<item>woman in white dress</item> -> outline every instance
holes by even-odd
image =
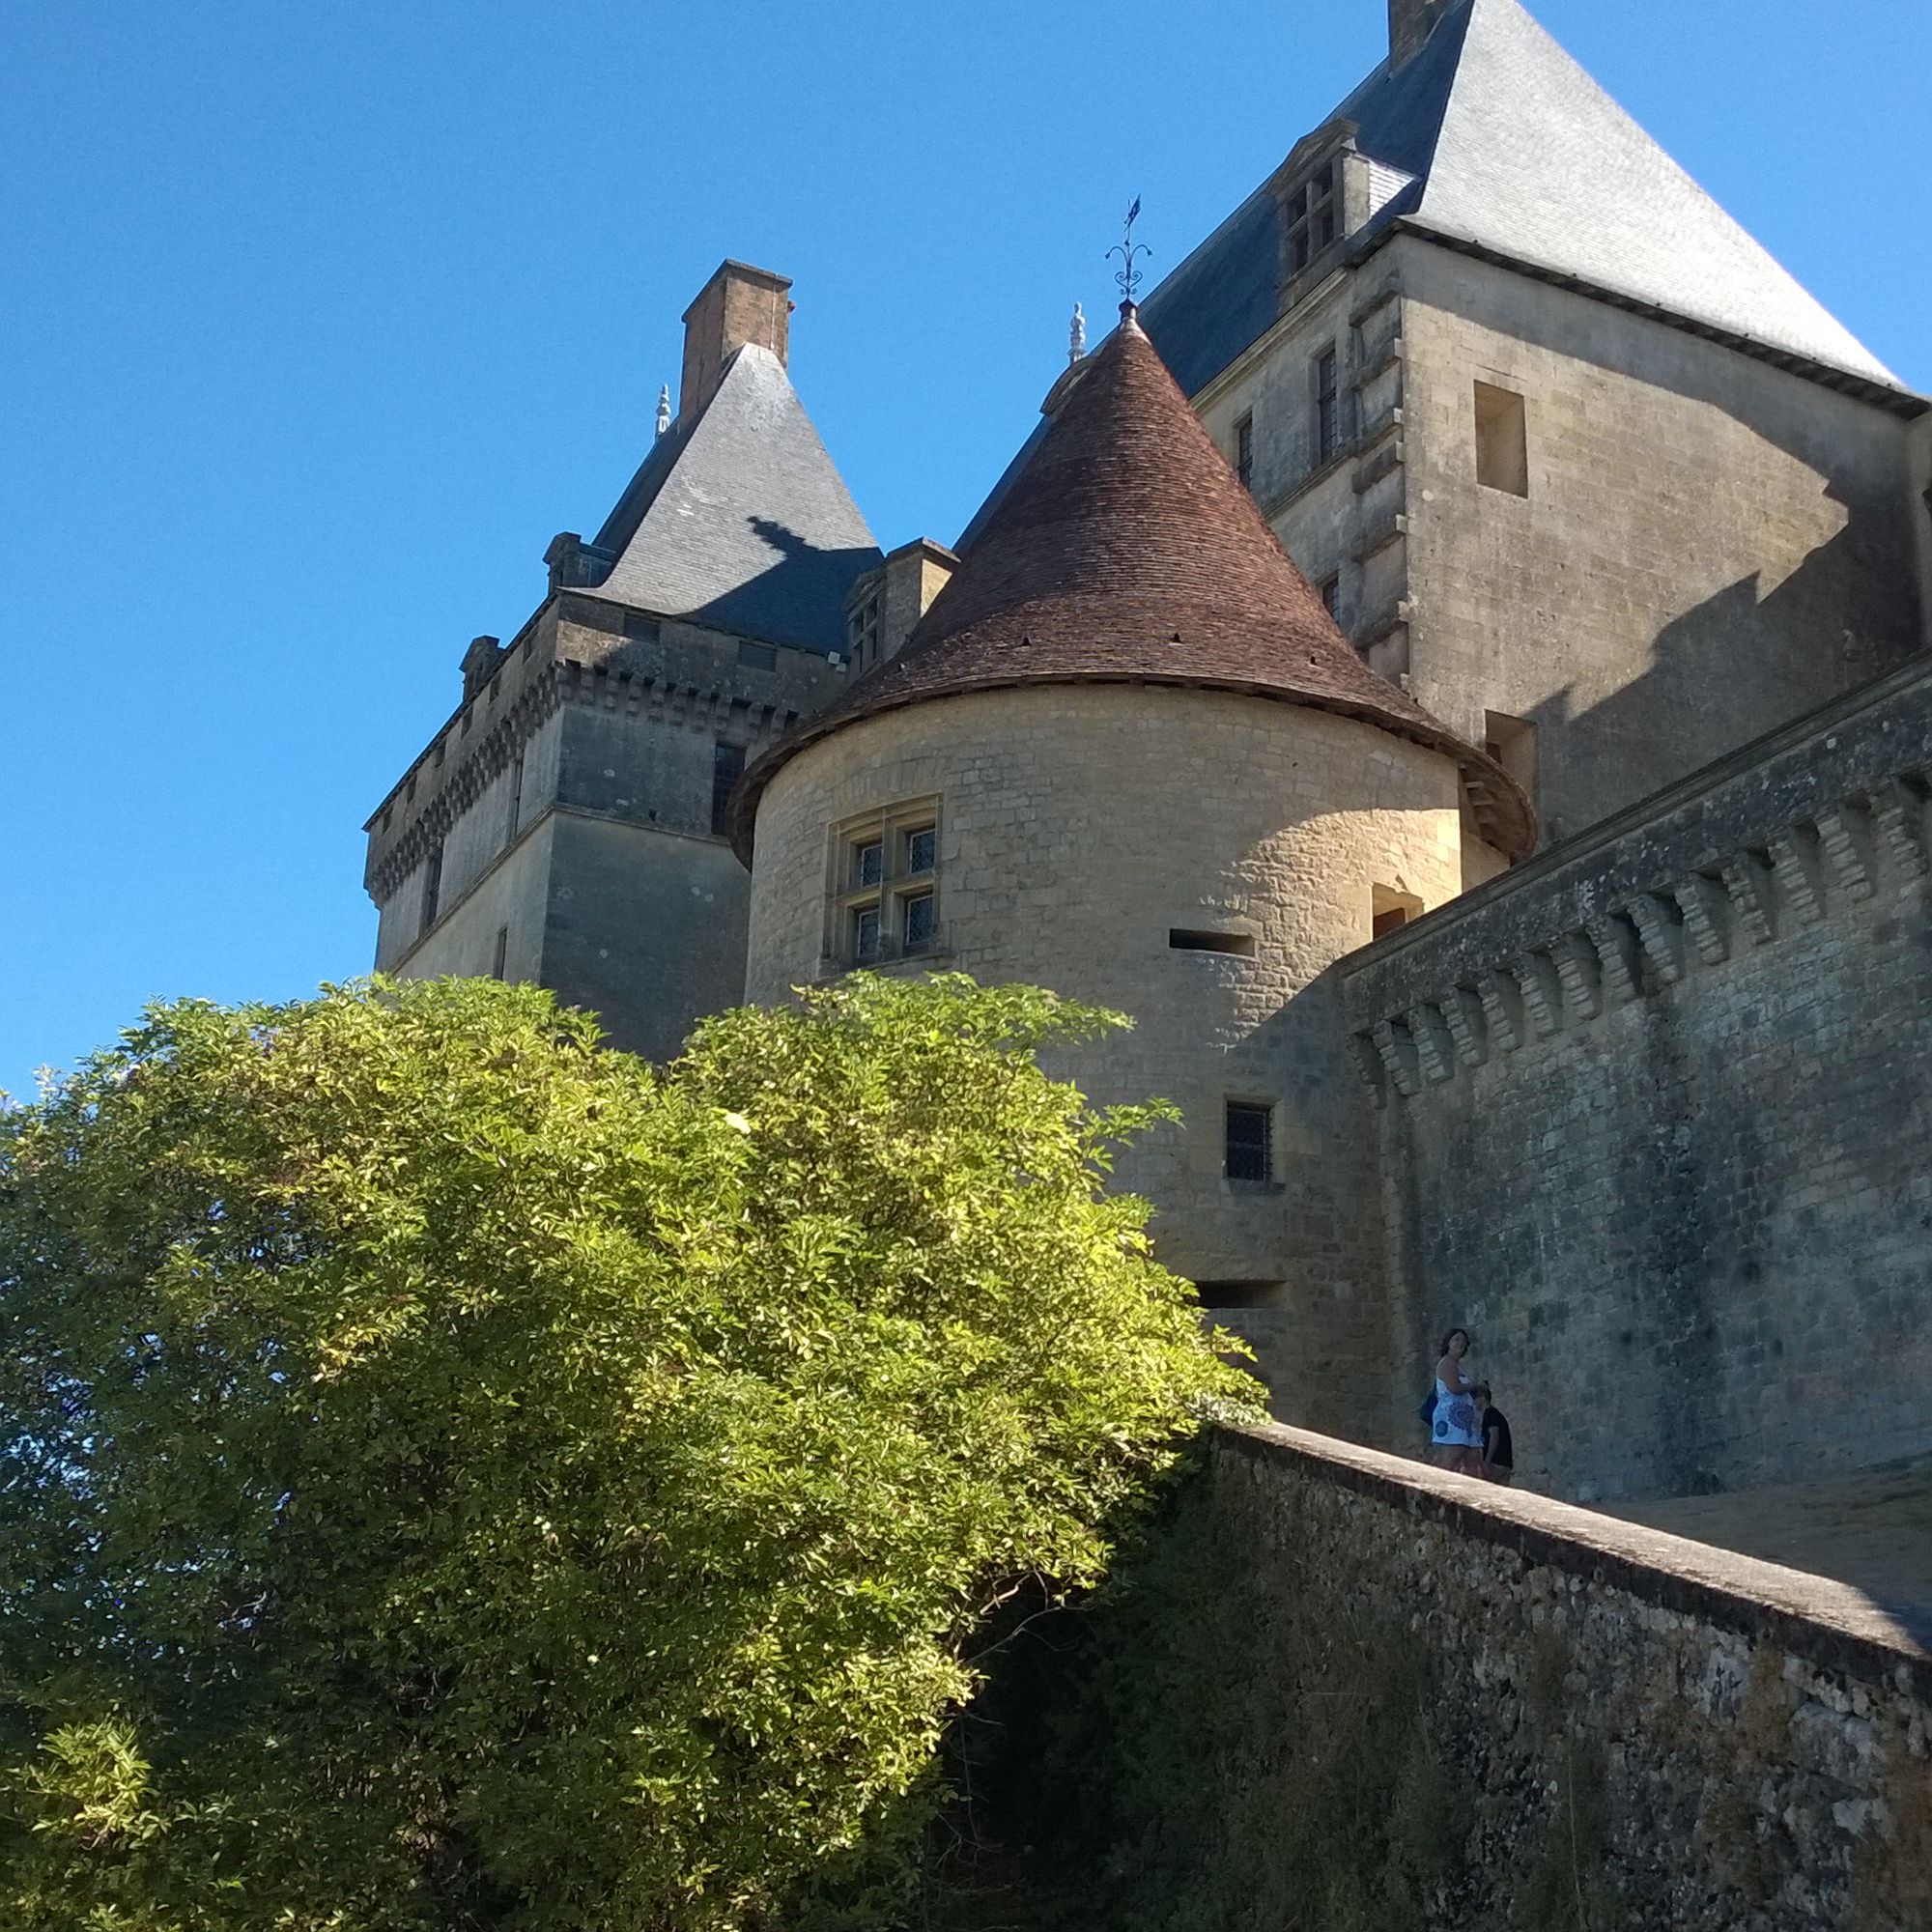
[[[1444,1336],[1435,1374],[1435,1402],[1432,1422],[1431,1457],[1439,1466],[1473,1476],[1481,1473],[1483,1443],[1480,1419],[1472,1394],[1473,1384],[1464,1378],[1462,1365],[1471,1346],[1467,1331],[1458,1327]]]

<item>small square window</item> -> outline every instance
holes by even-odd
[[[902,943],[904,951],[909,953],[924,950],[931,945],[936,930],[935,895],[930,891],[904,895],[900,901]]]
[[[1226,1105],[1225,1152],[1225,1175],[1230,1180],[1266,1182],[1272,1179],[1272,1131],[1273,1108],[1267,1104],[1229,1101]]]
[[[884,845],[882,840],[874,838],[853,846],[851,885],[855,888],[863,889],[878,885],[883,875]]]
[[[905,836],[905,873],[909,876],[919,876],[931,872],[934,867],[936,853],[936,832],[934,827],[924,827],[908,832]]]
[[[856,909],[851,913],[851,950],[854,960],[863,963],[876,958],[879,951],[880,915],[878,906],[875,904]]]
[[[1421,917],[1425,909],[1422,898],[1396,887],[1378,883],[1373,886],[1371,897],[1371,936],[1376,939],[1400,929],[1412,921]]]

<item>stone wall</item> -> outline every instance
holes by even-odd
[[[778,771],[757,810],[747,997],[763,1002],[846,968],[826,947],[834,838],[843,823],[902,801],[936,800],[938,944],[917,963],[1042,985],[1132,1014],[1136,1030],[1096,1046],[1065,1068],[1101,1104],[1164,1096],[1183,1110],[1182,1125],[1159,1130],[1122,1157],[1118,1181],[1153,1199],[1158,1253],[1268,1350],[1270,1371],[1297,1381],[1301,1415],[1339,1428],[1354,1426],[1365,1368],[1379,1379],[1389,1352],[1377,1226],[1360,1205],[1374,1194],[1366,1098],[1354,1081],[1326,967],[1369,937],[1377,884],[1437,906],[1461,888],[1458,774],[1452,761],[1369,725],[1301,706],[1208,691],[1092,684],[956,696],[865,719],[806,749]],[[1273,1109],[1275,1178],[1233,1182],[1224,1174],[1224,1107],[1231,1098]],[[1225,933],[1245,952],[1177,949],[1172,932]]]
[[[1921,637],[1907,480],[1907,424],[1898,414],[1667,323],[1404,235],[1390,245],[1400,278],[1408,670],[1415,697],[1468,739],[1483,742],[1486,710],[1531,721],[1539,737],[1538,809],[1552,843],[1905,660]],[[1473,392],[1478,380],[1523,397],[1529,491],[1520,497],[1476,481]]]
[[[1484,744],[1492,711],[1535,726],[1534,793],[1548,842],[1573,835],[1734,747],[1898,665],[1919,645],[1927,619],[1915,547],[1932,539],[1911,483],[1911,438],[1932,464],[1932,430],[1913,430],[1909,399],[1891,410],[1671,324],[1403,232],[1325,275],[1191,400],[1225,452],[1244,416],[1252,423],[1255,495],[1287,549],[1314,583],[1336,580],[1338,618],[1367,659],[1471,743]],[[1529,492],[1520,497],[1477,482],[1474,386],[1478,380],[1524,399]],[[1341,444],[1325,459],[1316,443],[1315,358],[1337,355]]]
[[[1383,1439],[1407,1441],[1441,1328],[1469,1325],[1531,1482],[1581,1499],[1747,1488],[1932,1450],[1932,1342],[1925,1285],[1932,1261],[1932,910],[1928,905],[1928,794],[1932,794],[1932,668],[1922,659],[1369,948],[1339,967],[1359,1069],[1376,1095],[1400,1351]]]
[[[554,596],[472,685],[462,705],[371,820],[367,883],[381,909],[377,969],[411,976],[493,973],[500,935],[505,977],[537,981],[601,1015],[613,1044],[660,1060],[676,1052],[698,1016],[737,1004],[742,994],[749,880],[712,823],[715,746],[726,743],[751,758],[792,724],[843,691],[849,674],[817,655],[570,593]],[[425,893],[432,864],[439,879],[435,920],[424,923]]]
[[[1226,1432],[1158,1527],[1019,1686],[995,1687],[988,1720],[1025,1729],[985,1825],[1033,1848],[1006,1871],[993,1923],[1030,1923],[1019,1900],[1079,1901],[1072,1922],[1137,1932],[1254,1926],[1280,1932],[1418,1932],[1479,1926],[1501,1932],[1919,1932],[1932,1918],[1932,1657],[1844,1586],[1295,1431]]]

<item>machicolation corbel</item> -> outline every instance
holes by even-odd
[[[1765,945],[1775,937],[1776,886],[1769,853],[1753,848],[1733,854],[1722,863],[1721,876],[1742,928],[1755,945]]]
[[[1549,949],[1562,993],[1564,1009],[1571,1020],[1580,1024],[1596,1017],[1602,1009],[1603,998],[1602,979],[1597,948],[1583,932],[1573,931],[1561,935]]]
[[[1683,916],[1684,927],[1700,959],[1709,964],[1720,963],[1728,958],[1730,950],[1727,928],[1728,896],[1720,882],[1696,872],[1678,882],[1671,892]]]
[[[1926,781],[1922,774],[1909,773],[1876,790],[1872,798],[1873,814],[1887,856],[1905,880],[1924,876],[1929,868],[1925,838]]]
[[[1683,915],[1675,900],[1655,893],[1641,893],[1632,896],[1627,909],[1638,932],[1642,957],[1655,983],[1673,986],[1684,978]]]
[[[1849,799],[1837,807],[1819,814],[1817,825],[1819,839],[1839,884],[1854,899],[1869,898],[1875,891],[1870,817],[1861,803]]]
[[[1819,856],[1817,833],[1808,825],[1800,823],[1771,838],[1768,846],[1782,901],[1790,907],[1801,924],[1815,924],[1825,918],[1822,869]]]

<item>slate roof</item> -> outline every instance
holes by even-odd
[[[1330,115],[1358,123],[1357,148],[1366,156],[1414,177],[1354,239],[1358,248],[1398,222],[1895,390],[1903,385],[1725,213],[1516,1],[1465,0],[1441,20],[1420,53],[1393,72],[1385,62]],[[1184,388],[1195,394],[1278,318],[1279,239],[1274,199],[1264,185],[1147,298],[1145,327]]]
[[[734,802],[734,842],[749,864],[757,800],[772,776],[804,747],[866,716],[964,693],[1023,685],[1092,681],[1201,687],[1298,703],[1362,720],[1456,758],[1495,841],[1519,857],[1533,843],[1534,820],[1526,798],[1506,773],[1366,666],[1341,633],[1209,437],[1132,315],[1084,365],[972,548],[898,653],[861,677],[840,703],[804,722],[751,767]]]
[[[615,599],[667,615],[684,616],[770,640],[829,652],[845,646],[844,600],[856,576],[880,564],[882,554],[792,387],[781,361],[770,351],[752,343],[735,352],[713,397],[690,424],[678,423],[656,442],[591,546],[616,558],[596,589]]]

